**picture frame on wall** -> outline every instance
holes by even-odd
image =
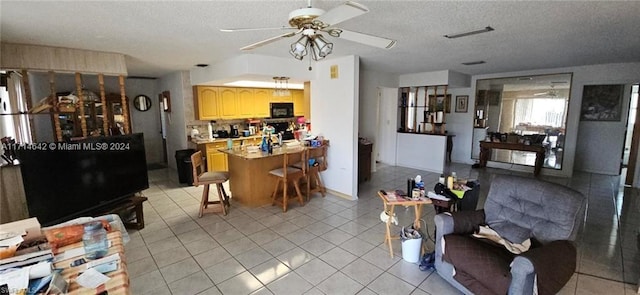
[[[436,95],[429,95],[429,110],[435,112],[439,111],[443,111],[446,113],[451,113],[451,96],[452,95],[448,94],[447,95],[441,94]]]
[[[465,95],[461,96],[456,96],[456,101],[455,112],[460,113],[466,113],[468,110],[468,95]]]
[[[624,91],[624,84],[613,84],[611,85],[584,85],[583,92],[580,121],[621,121],[622,102]]]

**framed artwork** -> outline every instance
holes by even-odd
[[[581,109],[581,121],[621,121],[622,101],[624,90],[624,84],[615,84],[613,85],[585,85],[583,89],[583,93]]]
[[[468,96],[466,95],[462,96],[456,96],[456,101],[455,112],[464,113],[466,113],[468,110]]]
[[[443,111],[447,113],[451,113],[451,96],[452,95],[448,94],[446,96],[443,94],[440,94],[436,95],[429,95],[429,110],[432,112]]]

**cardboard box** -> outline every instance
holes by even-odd
[[[42,239],[43,235],[41,230],[41,226],[37,218],[33,217],[34,218],[30,218],[8,223],[0,224],[0,232],[11,232],[22,233],[24,243],[28,243],[37,240]]]

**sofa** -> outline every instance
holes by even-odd
[[[583,223],[587,200],[582,193],[561,185],[537,179],[510,175],[497,175],[492,181],[483,210],[463,211],[435,215],[436,232],[435,267],[440,276],[465,294],[555,294],[562,288],[575,272],[577,251],[574,242]],[[472,237],[483,225],[498,233],[501,244],[482,238]],[[518,253],[505,245],[528,245],[525,250]]]

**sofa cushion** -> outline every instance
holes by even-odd
[[[484,206],[487,224],[505,238],[514,243],[521,243],[527,238],[535,238],[544,243],[555,240],[574,240],[584,213],[586,201],[582,194],[570,188],[557,184],[530,178],[510,175],[497,175],[493,181]]]
[[[475,294],[507,294],[511,280],[510,265],[515,255],[491,242],[462,235],[446,235],[443,237],[445,246],[443,260],[455,266],[455,272],[454,279],[471,291]]]

